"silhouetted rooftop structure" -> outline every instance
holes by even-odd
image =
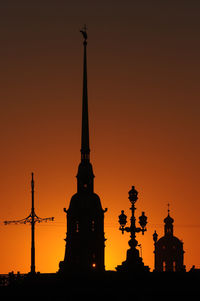
[[[164,236],[162,237],[158,240],[158,236],[155,230],[153,237],[155,249],[154,251],[155,257],[155,266],[154,270],[160,272],[178,272],[185,271],[184,260],[184,256],[183,243],[181,240],[174,236],[173,232],[174,232],[173,226],[174,220],[170,215],[170,211],[168,207],[168,214],[166,218],[164,220]]]
[[[65,254],[64,261],[60,261],[60,272],[63,273],[85,271],[83,272],[92,271],[104,271],[105,268],[104,263],[104,249],[105,245],[104,228],[104,211],[102,208],[100,199],[98,195],[94,193],[94,176],[92,164],[90,162],[89,130],[88,105],[87,74],[87,37],[86,26],[81,32],[84,39],[83,44],[84,48],[83,67],[83,85],[82,108],[82,121],[81,144],[81,161],[78,168],[77,179],[77,193],[74,194],[71,199],[68,210],[64,209],[67,216],[67,230]]]

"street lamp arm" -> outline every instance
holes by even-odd
[[[124,227],[122,226],[118,229],[123,232],[121,233],[124,234],[124,231],[129,232],[131,232],[131,228],[129,227]]]
[[[148,230],[145,228],[146,229],[142,229],[142,235],[144,235],[144,232]]]
[[[135,230],[135,232],[139,233],[140,232],[142,231],[142,228],[137,227]]]
[[[123,229],[127,232],[131,232],[131,228],[130,227],[126,227]]]
[[[31,221],[31,213],[29,216],[23,219],[19,220],[4,221],[5,226],[6,225],[13,224],[24,224],[32,222]]]

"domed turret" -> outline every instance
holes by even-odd
[[[170,216],[169,203],[168,205],[168,214],[167,216],[164,220],[164,236],[159,239],[158,238],[156,231],[154,232],[153,237],[155,249],[154,251],[155,257],[155,271],[161,272],[170,271],[175,271],[173,272],[181,271],[185,271],[185,267],[183,263],[184,250],[183,249],[183,242],[173,235],[173,227],[174,219]]]
[[[170,216],[169,203],[168,205],[168,216],[164,219],[165,227],[164,225],[165,232],[165,236],[168,235],[169,235],[173,236],[173,227],[174,219]]]

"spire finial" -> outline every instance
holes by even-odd
[[[168,210],[168,216],[170,212],[170,203],[167,204]]]
[[[84,44],[87,44],[87,38],[88,38],[87,34],[87,30],[86,23],[81,31],[80,29],[81,34],[82,33],[84,40]]]

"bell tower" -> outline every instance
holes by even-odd
[[[68,209],[63,208],[67,218],[67,228],[66,243],[64,261],[60,262],[60,272],[79,272],[100,271],[105,271],[104,260],[104,249],[105,245],[104,230],[104,214],[108,209],[103,210],[102,208],[100,199],[98,195],[94,193],[94,177],[92,164],[90,162],[89,130],[88,105],[87,76],[87,36],[86,27],[81,31],[84,40],[83,43],[84,52],[83,59],[83,84],[82,107],[82,119],[81,142],[81,161],[78,168],[77,179],[77,193],[72,196]]]
[[[183,242],[173,235],[173,227],[174,219],[170,216],[169,203],[168,205],[168,214],[166,218],[164,220],[164,236],[159,239],[158,240],[158,235],[155,230],[153,237],[155,250],[154,248],[154,261],[155,259],[154,271],[161,272],[178,272],[185,271],[184,258]]]

